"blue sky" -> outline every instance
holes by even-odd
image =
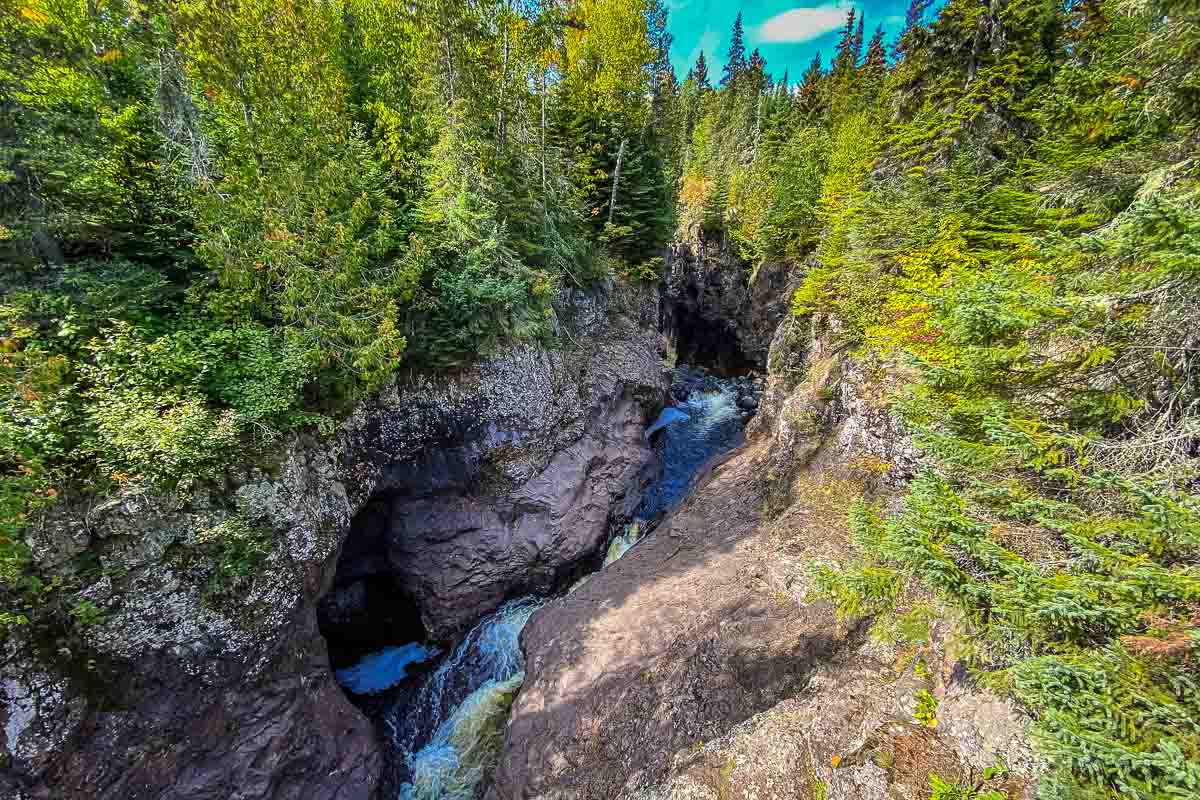
[[[674,36],[671,59],[679,79],[683,80],[702,50],[709,63],[709,75],[715,86],[726,60],[732,26],[738,11],[742,10],[747,54],[757,47],[767,61],[768,70],[778,80],[788,68],[790,82],[796,83],[818,49],[827,65],[831,59],[848,9],[854,7],[866,13],[865,39],[869,40],[877,25],[883,23],[889,46],[902,27],[909,0],[765,0],[741,3],[724,0],[666,0],[669,11],[668,28]]]

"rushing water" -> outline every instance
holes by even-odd
[[[401,704],[391,710],[385,720],[393,743],[404,759],[408,779],[400,789],[402,800],[471,800],[484,776],[494,767],[509,709],[523,679],[524,664],[518,635],[534,611],[544,603],[544,598],[527,597],[511,601],[476,624],[450,656],[422,678],[419,687]]]
[[[522,628],[546,598],[530,596],[508,602],[492,614],[482,619],[452,652],[433,668],[410,678],[411,673],[440,654],[435,647],[416,642],[375,652],[358,664],[335,673],[339,682],[353,694],[373,694],[398,685],[382,719],[397,757],[403,761],[400,800],[473,800],[497,761],[509,713],[524,677],[524,659],[518,642]],[[647,431],[662,465],[662,475],[645,493],[634,520],[611,540],[603,562],[605,566],[620,558],[646,535],[665,511],[682,499],[705,462],[741,443],[743,425],[735,391],[724,385],[717,391],[694,391],[683,404],[668,408]]]
[[[653,520],[684,497],[700,469],[714,457],[740,444],[743,436],[743,423],[737,403],[737,393],[726,386],[718,391],[692,392],[684,404],[672,408],[679,414],[661,430],[655,444],[663,469],[660,479],[646,490],[636,516],[643,520]]]

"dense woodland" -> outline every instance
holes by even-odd
[[[665,8],[656,0],[321,0],[182,0],[164,5],[126,0],[15,0],[0,16],[0,471],[0,537],[6,625],[26,625],[47,607],[84,626],[95,611],[67,599],[100,568],[84,563],[51,575],[32,565],[21,532],[44,506],[81,494],[188,489],[298,427],[324,430],[398,368],[453,369],[504,340],[555,338],[553,301],[561,288],[610,280],[658,282],[668,241],[699,236],[734,250],[752,273],[765,259],[786,259],[804,279],[792,302],[797,324],[815,326],[878,377],[926,461],[897,514],[860,502],[849,515],[862,556],[853,569],[819,568],[817,579],[846,616],[876,614],[919,652],[932,618],[953,613],[975,634],[961,648],[980,679],[1029,708],[1049,770],[1041,792],[1050,798],[1188,798],[1200,795],[1200,509],[1195,496],[1200,428],[1200,219],[1196,149],[1200,116],[1200,14],[1188,0],[950,0],[937,11],[916,0],[896,42],[851,10],[836,51],[793,80],[775,77],[735,26],[725,65],[697,63],[681,81],[669,67]],[[234,540],[217,546],[222,558],[245,556]],[[971,798],[970,788],[947,787],[941,796]]]

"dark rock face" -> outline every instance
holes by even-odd
[[[345,799],[370,797],[383,761],[370,723],[347,703],[339,688],[331,681],[322,643],[309,611],[297,608],[292,635],[262,656],[266,662],[256,666],[230,661],[205,667],[206,675],[196,677],[191,659],[160,652],[127,670],[110,674],[113,682],[104,687],[105,704],[85,709],[77,726],[66,733],[56,757],[49,752],[32,762],[45,765],[37,774],[11,772],[7,798],[112,798],[180,800],[224,800],[233,797],[297,800],[315,797]],[[22,733],[18,747],[38,732],[12,727]],[[42,709],[9,708],[9,724],[14,714]]]
[[[694,240],[675,244],[670,252],[667,297],[667,328],[674,333],[679,363],[710,365],[720,372],[731,373],[764,367],[772,337],[780,320],[788,310],[796,279],[790,266],[784,262],[767,262],[755,270],[728,251],[721,241],[707,239],[701,230]]]
[[[579,409],[586,422],[580,439],[553,454],[548,463],[530,478],[510,488],[479,486],[483,476],[469,460],[418,462],[423,466],[394,491],[381,494],[356,519],[339,564],[336,586],[321,607],[331,609],[325,629],[341,631],[344,625],[355,625],[352,615],[335,613],[348,603],[378,609],[363,616],[378,623],[388,604],[369,602],[362,588],[371,580],[391,580],[397,597],[411,599],[430,638],[448,640],[515,593],[550,590],[565,572],[598,549],[607,538],[610,512],[636,503],[637,474],[651,455],[643,436],[649,406],[634,396],[627,381],[613,376],[596,388],[591,404]],[[396,636],[395,641],[424,638]]]
[[[346,561],[362,571],[335,584],[341,551],[355,517],[374,499],[401,497],[427,501],[410,507],[408,520],[442,520],[432,547],[463,537],[482,550],[469,558],[460,543],[440,552],[441,577],[412,591],[453,592],[479,609],[500,598],[511,575],[497,575],[489,559],[526,556],[525,568],[552,570],[583,548],[603,505],[614,498],[638,414],[656,411],[666,389],[659,334],[645,324],[657,318],[652,299],[617,289],[612,294],[564,296],[559,318],[572,345],[553,352],[534,345],[508,347],[455,376],[406,378],[363,405],[328,439],[293,436],[280,447],[269,468],[250,468],[228,475],[223,486],[197,488],[187,496],[156,496],[134,491],[57,512],[30,531],[35,560],[62,566],[85,550],[96,555],[106,574],[72,600],[92,602],[102,615],[73,654],[47,653],[18,629],[0,647],[0,796],[17,800],[128,800],[132,798],[279,800],[306,798],[371,798],[377,793],[382,759],[376,733],[334,683],[317,620],[317,602],[333,589],[321,616],[352,625],[380,587],[375,569],[406,561],[403,536],[348,541]],[[215,567],[198,549],[234,518],[246,520],[265,535],[267,554],[233,593],[212,595]],[[460,622],[429,594],[410,599],[431,622],[448,630]],[[471,492],[456,504],[431,489],[471,475]],[[486,549],[484,527],[500,521],[511,548],[502,554]],[[622,433],[609,440],[592,432],[615,426]],[[548,477],[573,469],[575,478],[563,484]],[[395,624],[412,626],[414,614],[399,613]]]

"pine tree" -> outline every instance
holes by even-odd
[[[858,16],[857,28],[856,28],[851,47],[852,53],[852,62],[851,66],[856,67],[861,63],[863,53],[864,33],[865,12]]]
[[[930,3],[930,0],[911,0],[906,13],[905,26],[901,34],[902,36],[917,27],[923,24],[924,15]]]
[[[908,54],[916,44],[919,36],[919,31],[923,28],[924,16],[932,0],[910,0],[910,4],[906,12],[905,25],[898,38],[894,48],[895,53],[898,57]]]
[[[695,65],[689,72],[687,78],[695,82],[702,91],[707,90],[712,88],[709,80],[707,63],[703,52],[700,52]]]
[[[832,72],[838,75],[845,73],[855,66],[854,43],[856,16],[856,10],[852,8],[847,13],[846,23],[842,31],[836,50],[836,55],[833,63]]]
[[[803,76],[797,90],[794,106],[794,113],[797,119],[797,126],[809,124],[817,118],[823,109],[824,103],[822,82],[823,74],[821,55],[819,50],[814,56]]]
[[[867,47],[864,65],[864,71],[871,77],[880,77],[887,68],[887,54],[883,43],[884,37],[884,30],[881,23],[877,28]]]
[[[757,48],[751,54],[745,72],[761,91],[765,87],[769,79],[766,73],[766,61]]]
[[[721,87],[734,87],[740,74],[746,69],[747,64],[745,52],[744,35],[741,12],[739,11],[732,29],[730,45],[727,62],[724,68]]]

